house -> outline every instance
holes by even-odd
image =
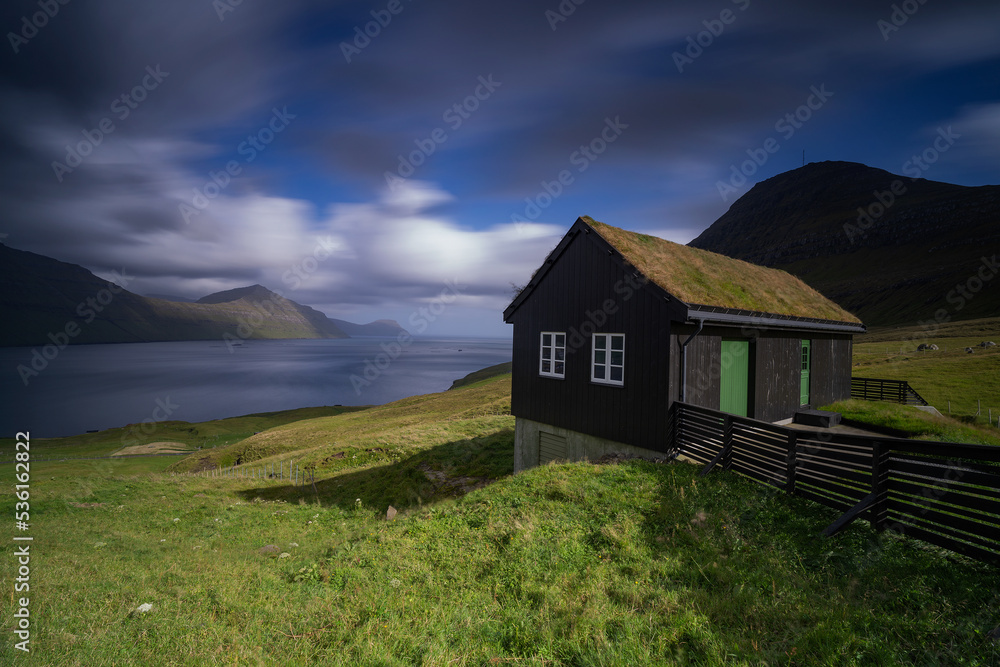
[[[609,452],[626,452],[649,458],[663,455],[667,449],[668,408],[677,401],[771,422],[790,419],[802,406],[818,406],[850,397],[852,336],[866,330],[859,320],[790,274],[618,228],[583,217],[578,219],[504,312],[504,321],[514,325],[512,411],[516,418],[515,469],[520,470],[554,459],[593,459]]]

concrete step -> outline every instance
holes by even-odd
[[[834,412],[810,409],[803,409],[796,412],[793,418],[793,423],[810,426],[825,428],[836,426],[841,422],[841,414]]]

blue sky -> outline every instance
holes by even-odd
[[[402,322],[452,284],[463,286],[460,296],[426,333],[509,336],[501,317],[512,282],[523,284],[579,214],[686,244],[759,181],[809,161],[848,160],[899,173],[946,128],[959,137],[922,175],[929,179],[969,185],[996,184],[1000,152],[1000,7],[994,2],[810,2],[735,0],[712,2],[435,2],[423,1],[232,3],[228,0],[59,2],[7,2],[0,13],[5,38],[0,93],[0,233],[8,245],[84,265],[102,276],[123,268],[136,278],[132,291],[195,297],[257,282],[339,318],[363,322],[388,316]],[[744,181],[733,178],[734,169],[753,173]]]

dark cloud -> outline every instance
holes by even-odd
[[[860,159],[893,170],[940,124],[954,122],[966,136],[927,176],[973,184],[995,181],[997,96],[990,66],[1000,60],[1000,8],[993,2],[926,3],[895,26],[892,4],[729,1],[712,6],[693,2],[582,3],[564,21],[551,18],[559,2],[408,2],[385,26],[369,26],[385,3],[295,0],[279,3],[241,3],[221,17],[207,0],[73,2],[64,5],[25,41],[0,47],[0,231],[12,245],[103,270],[128,264],[146,291],[194,296],[255,281],[288,289],[287,272],[312,253],[318,236],[335,236],[339,249],[293,292],[297,301],[377,317],[379,309],[403,316],[453,277],[464,280],[470,322],[505,305],[508,281],[523,281],[578,212],[685,241],[726,209],[715,183],[775,131],[775,122],[804,103],[814,86],[825,85],[836,94],[754,177],[763,178],[796,165],[801,148],[823,158]],[[536,219],[548,227],[502,225],[564,168],[573,170],[574,184]],[[388,193],[384,176],[437,131],[447,137],[414,168],[412,184]],[[572,161],[579,148],[599,138],[608,118],[629,126],[584,172]],[[37,1],[17,1],[0,7],[0,29],[17,35],[39,10]],[[287,109],[296,118],[279,133],[268,135],[273,109]],[[183,212],[214,180],[219,189],[192,215]],[[376,34],[345,58],[344,48],[365,28]],[[256,150],[240,151],[250,137],[270,140]],[[501,83],[483,98],[480,77]],[[102,122],[114,124],[113,133],[94,135]],[[88,151],[74,167],[69,152]],[[234,162],[239,174],[219,176]]]

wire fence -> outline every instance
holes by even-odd
[[[315,468],[311,466],[302,466],[299,462],[291,461],[279,461],[274,463],[256,464],[239,464],[183,473],[172,473],[176,475],[184,475],[212,479],[250,480],[257,482],[274,482],[296,486],[312,484],[315,488]]]

